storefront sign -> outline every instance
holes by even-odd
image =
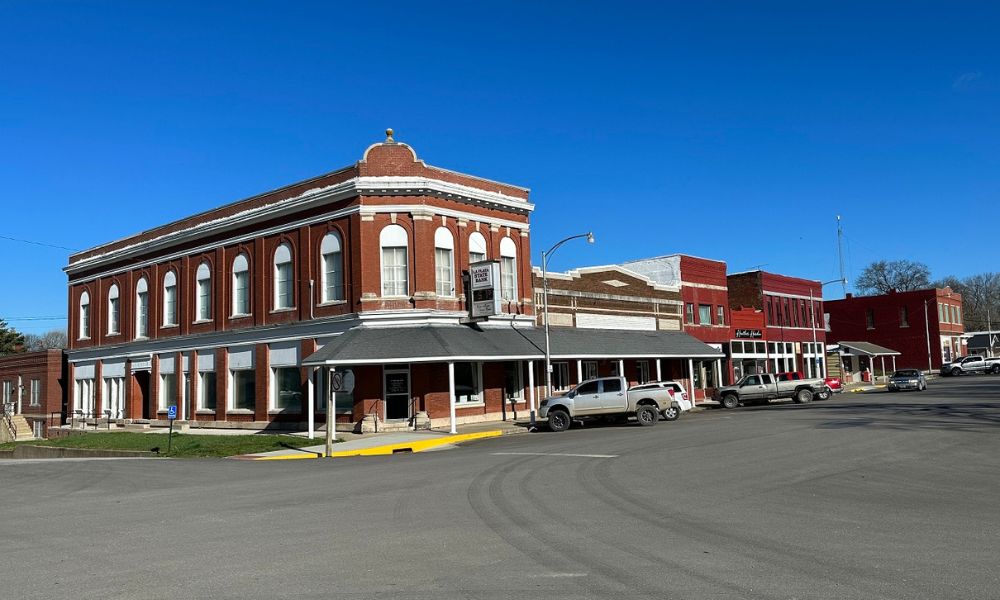
[[[754,329],[735,329],[735,339],[762,339],[762,330]]]
[[[500,266],[498,261],[482,261],[470,265],[470,283],[472,300],[470,304],[470,317],[474,319],[481,319],[501,313],[500,274]]]

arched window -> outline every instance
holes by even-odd
[[[501,262],[500,266],[501,276],[501,299],[509,301],[516,301],[517,297],[516,280],[517,282],[516,257],[516,245],[510,237],[505,237],[501,240],[500,249]]]
[[[80,297],[79,306],[79,338],[84,339],[89,338],[90,314],[90,305],[89,294],[87,291],[83,291]]]
[[[323,237],[320,250],[321,258],[321,272],[322,302],[329,302],[344,300],[343,262],[341,238],[337,233],[332,232]]]
[[[107,334],[112,335],[120,333],[120,308],[119,289],[116,283],[110,287],[108,294],[108,321]]]
[[[393,224],[385,227],[380,234],[380,241],[382,264],[382,296],[408,296],[408,244],[407,233],[401,226]]]
[[[470,265],[477,262],[485,261],[487,258],[487,245],[485,237],[477,231],[474,231],[469,238],[469,259]]]
[[[454,240],[450,231],[444,227],[439,227],[435,232],[435,264],[436,290],[437,296],[455,297],[454,272]]]
[[[147,280],[141,277],[137,284],[136,291],[136,338],[144,338],[148,336],[148,310],[149,304]]]
[[[250,314],[250,277],[248,260],[244,254],[240,254],[234,259],[233,266],[233,307],[232,311],[234,316],[242,316]]]
[[[177,282],[175,272],[169,271],[164,275],[163,286],[163,326],[172,326],[177,324]]]
[[[198,321],[206,321],[211,319],[212,312],[211,291],[212,293],[211,278],[211,270],[208,262],[202,262],[199,266],[196,272],[196,312]]]
[[[286,309],[294,307],[294,282],[292,256],[290,248],[287,244],[282,244],[275,250],[274,261],[274,279],[275,283],[274,294],[274,309]]]

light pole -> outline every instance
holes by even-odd
[[[813,360],[814,372],[813,377],[816,377],[820,366],[820,358],[816,351],[817,338],[816,331],[816,314],[812,290],[810,287],[810,300],[811,324],[813,343]],[[821,282],[821,293],[824,286],[835,283],[842,283],[846,289],[847,282],[846,278],[840,278],[831,281]],[[821,375],[825,377],[825,373]],[[825,356],[825,347],[824,354]]]
[[[551,386],[551,371],[548,306],[547,297],[547,260],[555,251],[565,243],[572,240],[582,238],[586,238],[589,244],[593,244],[595,240],[594,236],[592,232],[570,236],[563,239],[542,253],[542,273],[543,295],[543,306],[545,349],[546,396],[550,397],[552,393]],[[535,414],[533,410],[530,416],[532,424],[535,420]]]

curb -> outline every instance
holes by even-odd
[[[879,389],[884,389],[888,386],[884,384],[876,385],[858,388],[851,389],[846,391],[853,393],[861,393],[878,390]]]
[[[480,439],[503,436],[503,430],[492,430],[481,432],[447,436],[426,440],[422,440],[335,452],[330,453],[329,458],[338,458],[358,456],[375,456],[390,455],[403,452],[415,453],[427,451],[441,446],[454,444]],[[230,458],[242,460],[263,461],[313,459],[326,457],[324,452],[317,453],[304,451],[300,454],[295,454],[272,456],[243,455]]]

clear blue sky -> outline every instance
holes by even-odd
[[[533,263],[540,263],[540,251],[565,235],[594,229],[598,244],[564,247],[552,260],[554,270],[678,252],[726,260],[732,272],[756,267],[824,281],[838,277],[835,216],[843,215],[850,276],[874,259],[906,258],[926,262],[935,277],[997,270],[989,225],[1000,208],[1000,16],[996,3],[828,3],[823,9],[808,3],[527,3],[59,2],[0,2],[0,162],[4,236],[81,249],[352,163],[390,126],[429,163],[529,187],[537,207],[532,219]],[[10,318],[66,315],[66,250],[0,239],[0,316]],[[41,332],[65,322],[12,320],[21,331]]]

